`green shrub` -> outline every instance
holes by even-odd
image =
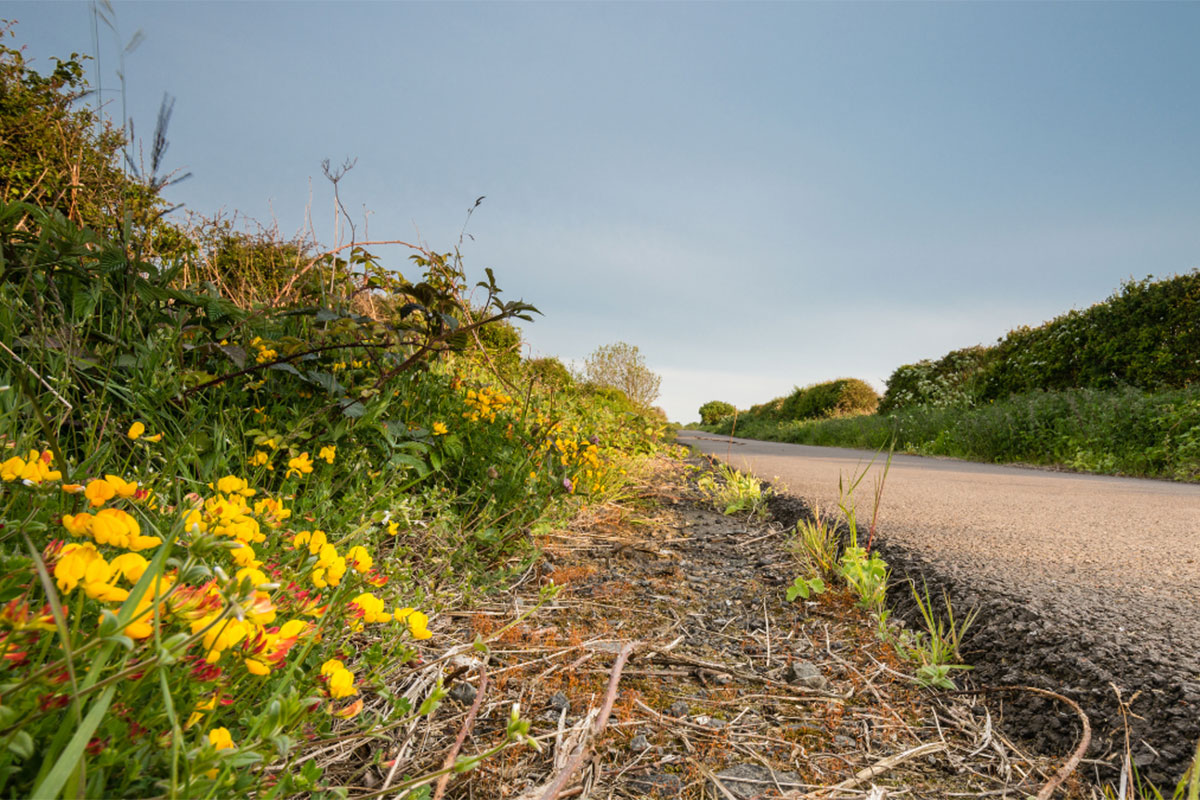
[[[839,379],[797,389],[783,401],[780,414],[783,419],[792,420],[809,419],[872,413],[879,404],[879,396],[869,385],[859,379]]]
[[[730,403],[714,400],[706,403],[699,408],[699,413],[702,424],[709,425],[713,425],[717,424],[726,418],[732,416],[736,411],[735,407]]]
[[[572,387],[576,382],[568,369],[559,359],[552,357],[544,357],[528,361],[527,366],[529,373],[544,386],[562,389]]]
[[[633,410],[633,405],[623,391],[614,387],[601,385],[589,382],[578,384],[578,389],[583,396],[601,400]]]
[[[885,393],[879,404],[878,413],[884,413],[913,406],[947,407],[972,405],[978,393],[979,376],[991,357],[992,351],[987,348],[976,346],[953,351],[935,362],[924,360],[897,368],[888,379]]]
[[[1195,356],[1200,350],[1200,269],[1166,280],[1129,281],[1104,302],[1083,311],[1072,311],[1036,328],[1023,327],[1010,332],[997,346],[994,358],[984,377],[981,396],[984,401],[1034,389],[1062,389],[1080,387],[1104,389],[1126,385],[1146,389],[1178,387],[1200,380],[1200,365]]]
[[[521,340],[520,332],[508,322],[500,322],[481,328],[478,332],[479,339],[485,351],[497,369],[504,375],[510,375],[515,371],[521,360],[520,352]]]

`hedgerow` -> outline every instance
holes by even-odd
[[[1014,328],[993,347],[973,347],[951,352],[935,362],[922,361],[897,368],[889,378],[880,410],[884,412],[915,406],[962,406],[1002,399],[1011,395],[1037,390],[1052,391],[1080,388],[1101,389],[1132,387],[1147,391],[1180,388],[1200,380],[1200,269],[1162,280],[1127,281],[1110,298],[1083,311],[1073,310],[1037,327]]]

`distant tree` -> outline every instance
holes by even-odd
[[[649,407],[658,396],[662,378],[647,368],[637,347],[623,342],[602,346],[592,353],[585,362],[584,373],[587,380],[593,383],[618,389],[623,392],[634,405],[644,409]]]
[[[711,425],[717,424],[727,417],[732,416],[735,412],[735,408],[732,404],[721,401],[714,400],[706,403],[699,408],[699,412],[702,424]]]

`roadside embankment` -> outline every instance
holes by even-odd
[[[1200,546],[1200,487],[1164,482],[1077,475],[904,456],[893,460],[883,489],[877,546],[893,569],[891,598],[902,617],[907,611],[902,579],[927,580],[934,597],[945,588],[956,608],[982,610],[963,653],[975,667],[975,680],[987,685],[1029,684],[1060,692],[1083,704],[1094,726],[1090,757],[1119,769],[1128,720],[1130,750],[1142,776],[1164,787],[1174,784],[1186,765],[1200,731]],[[712,437],[683,432],[679,439],[789,490],[794,499],[775,503],[779,522],[791,525],[806,507],[836,508],[839,479],[869,467],[873,453]],[[1035,744],[1067,751],[1077,739],[1072,713],[1042,699],[1013,695],[1003,700],[1008,724]],[[871,476],[860,487],[859,509],[870,505]],[[882,458],[869,468],[882,477]]]

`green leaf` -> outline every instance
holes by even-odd
[[[118,687],[114,684],[107,687],[93,704],[49,773],[31,792],[31,797],[54,797],[58,796],[66,782],[75,771],[83,756],[85,748],[99,724],[103,719]]]
[[[236,345],[218,345],[218,349],[223,353],[240,369],[245,367],[247,356],[245,349]]]
[[[268,369],[280,371],[295,375],[301,378],[305,377],[302,373],[289,363],[285,362],[273,364]]]
[[[311,383],[324,389],[331,394],[336,395],[340,395],[344,394],[346,390],[331,373],[314,370],[308,372],[304,377]]]
[[[27,732],[22,730],[17,730],[7,744],[8,750],[20,758],[26,760],[32,757],[35,748],[35,744],[31,735]]]

